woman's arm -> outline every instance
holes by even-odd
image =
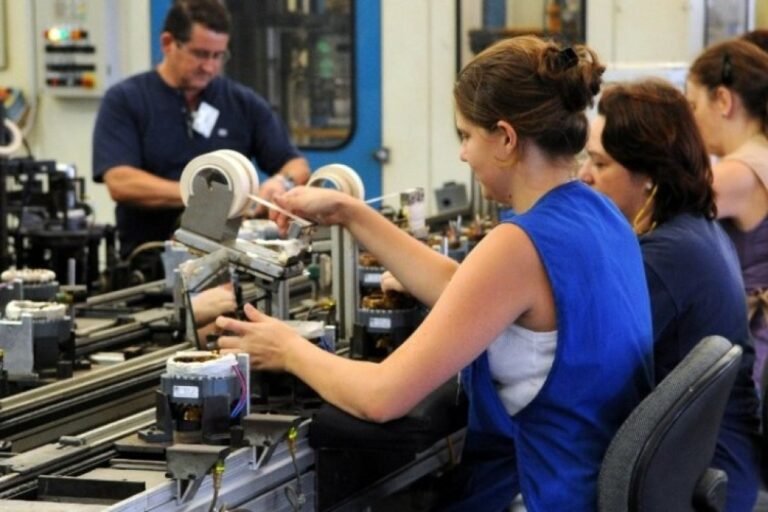
[[[361,201],[336,191],[309,187],[298,187],[283,195],[276,197],[275,201],[281,206],[299,215],[316,221],[322,224],[340,225],[349,230],[353,237],[402,283],[405,288],[421,302],[431,307],[437,300],[458,267],[455,261],[438,253],[396,226],[378,212]],[[284,225],[289,219],[283,217],[277,222]]]
[[[381,363],[355,361],[330,354],[306,342],[282,323],[250,308],[246,312],[252,323],[221,317],[216,321],[219,327],[235,334],[218,339],[223,352],[247,351],[256,369],[286,370],[294,374],[314,389],[326,400],[353,415],[368,420],[382,422],[404,415],[430,392],[456,374],[486,349],[507,326],[517,320],[529,329],[550,330],[555,328],[554,302],[545,271],[530,240],[516,225],[503,225],[496,228],[478,245],[459,268],[430,313],[413,335]]]
[[[750,202],[750,198],[755,188],[762,186],[754,172],[746,165],[736,160],[722,160],[713,166],[713,185],[718,213],[718,218],[738,217],[743,215]]]

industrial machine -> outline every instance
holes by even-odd
[[[232,286],[239,306],[249,302],[290,323],[303,336],[327,350],[350,356],[355,350],[341,328],[346,317],[349,328],[362,321],[386,331],[382,318],[400,321],[394,309],[375,317],[376,307],[363,313],[361,283],[370,286],[383,269],[360,271],[357,245],[339,228],[319,229],[302,219],[295,219],[287,240],[264,239],[265,227],[244,229],[244,214],[258,189],[250,163],[230,152],[215,152],[189,162],[182,183],[187,208],[174,241],[165,245],[166,280],[90,297],[72,294],[69,302],[61,300],[69,291],[49,272],[10,269],[0,290],[0,298],[10,306],[11,315],[1,322],[25,327],[24,347],[40,347],[44,354],[30,363],[8,347],[5,353],[6,376],[22,361],[31,364],[34,384],[23,388],[18,378],[6,379],[11,388],[0,401],[0,446],[13,451],[0,460],[0,508],[13,512],[31,500],[45,508],[65,510],[158,511],[219,510],[354,510],[382,499],[428,474],[457,462],[463,440],[463,406],[455,389],[437,394],[397,424],[371,426],[326,404],[309,388],[293,376],[250,371],[247,356],[218,355],[215,334],[203,337],[195,319],[195,298],[212,286]],[[332,166],[314,172],[312,186],[329,186],[363,197],[362,184],[350,168]],[[71,375],[50,376],[44,371],[49,359],[60,367],[63,359],[73,362]],[[321,274],[330,270],[336,301],[320,298]],[[350,458],[355,458],[354,481],[339,481],[334,475],[344,475]],[[52,351],[52,332],[68,339],[54,344],[69,347],[66,353]],[[387,443],[405,427],[410,439],[394,447]],[[349,310],[339,304],[348,300],[344,290],[354,290]],[[61,330],[37,327],[53,321]],[[324,265],[318,263],[325,252],[331,255]]]
[[[59,281],[69,285],[83,285],[92,293],[100,287],[100,262],[106,262],[108,268],[115,268],[115,235],[111,226],[92,223],[91,207],[85,201],[85,180],[78,176],[73,166],[60,164],[49,160],[37,160],[29,158],[0,159],[0,236],[9,241],[0,248],[0,268],[49,268],[53,270]]]

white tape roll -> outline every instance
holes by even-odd
[[[241,170],[248,179],[249,183],[248,190],[255,194],[258,190],[259,186],[259,181],[258,174],[250,160],[246,156],[236,151],[227,149],[217,150],[217,153],[229,156],[238,162],[241,166]]]
[[[11,141],[5,146],[0,145],[0,156],[8,156],[16,152],[22,146],[23,138],[22,134],[17,125],[8,119],[4,119],[4,123],[5,129],[11,134]]]
[[[182,172],[180,183],[181,194],[183,202],[187,205],[190,197],[193,193],[193,179],[200,174],[214,173],[223,178],[226,182],[228,189],[233,193],[233,198],[228,215],[230,219],[242,214],[249,204],[249,195],[257,193],[259,185],[257,173],[251,162],[244,156],[232,150],[219,150],[201,155],[193,159],[187,164]]]
[[[309,186],[322,187],[329,183],[336,189],[358,199],[363,200],[365,197],[365,190],[364,185],[359,175],[350,167],[343,164],[334,163],[326,165],[313,172],[307,184]]]

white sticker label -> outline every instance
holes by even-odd
[[[184,398],[199,399],[199,388],[195,386],[173,386],[173,398]]]
[[[369,328],[386,329],[391,328],[391,319],[387,317],[371,317],[368,324]]]
[[[207,103],[202,101],[194,115],[194,120],[192,126],[193,130],[199,133],[208,139],[219,116],[219,110]]]
[[[366,275],[365,273],[363,280],[365,284],[380,284],[381,282],[382,274],[380,273],[367,273]]]

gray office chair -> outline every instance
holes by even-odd
[[[630,415],[620,428],[609,446],[602,464],[598,482],[599,512],[630,512],[695,511],[718,512],[724,510],[726,494],[727,476],[723,471],[710,468],[719,429],[725,406],[738,371],[742,350],[721,336],[711,336],[703,339]]]

